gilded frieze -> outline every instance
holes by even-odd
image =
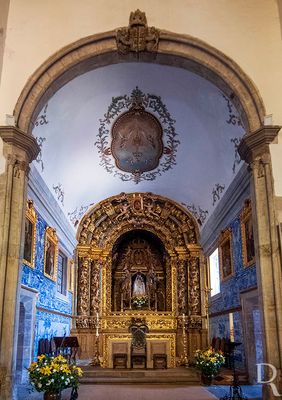
[[[114,330],[127,330],[132,323],[132,317],[145,317],[146,324],[150,331],[169,330],[175,330],[177,326],[177,319],[170,316],[161,316],[151,313],[152,314],[147,313],[139,314],[133,312],[123,315],[126,313],[121,313],[114,317],[110,316],[103,318],[102,323],[102,328],[109,331]]]

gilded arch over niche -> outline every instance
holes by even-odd
[[[171,252],[175,252],[175,248],[182,247],[189,249],[189,247],[197,245],[199,241],[199,232],[197,224],[193,216],[181,206],[168,198],[150,193],[122,193],[100,202],[89,210],[80,222],[77,233],[78,247],[79,253],[91,255],[95,249],[100,249],[109,253],[117,239],[126,233],[134,229],[142,229],[152,233],[158,237],[164,244],[167,250]]]
[[[78,262],[78,291],[77,296],[78,316],[93,317],[99,308],[104,316],[110,315],[113,308],[109,294],[112,293],[112,273],[114,254],[114,246],[121,237],[133,231],[143,231],[152,234],[162,242],[165,252],[165,261],[163,267],[166,272],[166,310],[173,313],[187,311],[188,302],[195,305],[194,314],[201,315],[200,267],[200,258],[199,233],[197,224],[193,216],[181,206],[168,198],[150,193],[122,193],[102,201],[90,209],[80,222],[77,234],[78,244],[77,248]],[[92,282],[97,281],[95,275],[101,270],[102,279],[101,296],[99,301]],[[192,285],[188,295],[187,289],[188,279]],[[179,285],[177,275],[182,276]],[[179,301],[180,296],[183,301]]]
[[[263,124],[263,118],[265,114],[265,109],[258,90],[252,81],[234,61],[218,50],[204,42],[191,36],[172,33],[164,30],[155,30],[158,35],[158,45],[152,54],[146,47],[138,55],[138,61],[150,62],[184,68],[204,77],[213,83],[229,97],[236,106],[240,114],[247,133],[257,131]],[[124,28],[90,36],[79,40],[63,48],[47,59],[31,76],[24,87],[15,107],[14,113],[17,127],[25,132],[31,133],[35,121],[41,109],[57,90],[77,76],[93,69],[127,60],[132,62],[132,54],[120,54],[117,45],[117,34],[121,31],[129,28]]]

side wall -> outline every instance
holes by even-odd
[[[45,234],[47,226],[55,228],[59,239],[58,248],[70,261],[73,257],[73,251],[76,244],[73,228],[69,224],[58,205],[37,171],[32,164],[30,175],[28,190],[28,199],[33,200],[37,218],[36,227],[36,235],[35,258],[34,269],[23,262],[22,269],[20,299],[22,306],[26,308],[27,303],[25,299],[35,298],[33,309],[29,312],[28,317],[33,320],[34,333],[30,341],[31,343],[30,353],[27,358],[31,359],[36,357],[38,353],[38,344],[40,339],[50,339],[54,336],[68,336],[70,332],[73,296],[68,284],[66,295],[59,293],[57,289],[57,282],[50,279],[44,275],[44,256]],[[29,321],[26,320],[19,323],[18,361],[21,359],[20,341],[25,342],[30,330]],[[27,361],[24,357],[20,364],[26,368]],[[71,266],[68,262],[68,268]]]
[[[210,255],[213,251],[219,245],[218,241],[221,231],[230,228],[232,237],[232,250],[234,273],[230,278],[220,282],[220,293],[214,296],[209,299],[209,308],[210,342],[214,338],[221,338],[230,339],[231,335],[230,328],[230,315],[232,313],[234,340],[243,344],[236,348],[235,355],[236,367],[246,371],[248,367],[248,351],[246,346],[250,339],[245,330],[246,321],[252,317],[246,315],[242,302],[242,297],[248,293],[255,290],[257,286],[256,266],[244,267],[243,262],[241,225],[240,220],[240,213],[244,206],[244,202],[250,197],[249,178],[249,173],[245,165],[243,165],[229,188],[221,200],[207,224],[204,228],[202,234],[202,242],[205,254]],[[258,338],[256,346],[261,348],[261,342]],[[252,311],[260,313],[258,308],[254,306]]]

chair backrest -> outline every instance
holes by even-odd
[[[131,350],[131,354],[146,354],[146,334],[147,334],[149,330],[147,326],[148,325],[142,324],[144,323],[138,324],[134,323],[128,328],[132,335]]]

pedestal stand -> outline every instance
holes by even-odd
[[[231,351],[231,360],[233,371],[233,380],[232,385],[230,385],[229,391],[229,395],[225,395],[225,396],[220,398],[219,400],[247,400],[247,397],[244,396],[242,390],[241,386],[239,384],[238,378],[235,367],[235,358],[234,351],[237,346],[241,345],[241,343],[239,342],[232,342],[230,343]]]

